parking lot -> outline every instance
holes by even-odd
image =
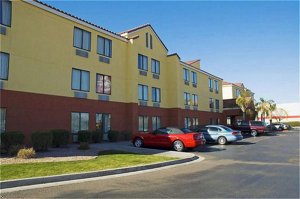
[[[33,196],[37,198],[51,197],[70,198],[139,198],[143,197],[152,198],[164,198],[168,197],[177,198],[283,198],[299,198],[299,129],[287,132],[282,132],[265,136],[255,137],[247,137],[243,140],[235,143],[223,146],[211,144],[203,147],[199,147],[189,152],[205,157],[205,160],[188,164],[165,169],[161,169],[149,172],[142,172],[114,178],[105,178],[94,181],[88,181],[80,183],[27,190],[17,192],[7,193],[3,195],[6,198],[21,197],[29,198]]]

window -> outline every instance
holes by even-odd
[[[189,70],[188,70],[184,68],[183,71],[183,77],[185,81],[189,82],[190,78]]]
[[[4,80],[8,80],[9,63],[9,54],[2,52],[0,52],[0,65],[1,63],[0,68],[0,79]]]
[[[148,131],[148,116],[139,116],[138,118],[139,122],[138,120],[138,126],[139,124],[138,129],[140,131],[144,131],[142,132]]]
[[[88,130],[89,128],[89,113],[73,112],[71,114],[71,129],[72,133],[76,133],[81,130]]]
[[[7,26],[11,26],[11,16],[12,6],[11,1],[5,0],[1,0],[0,5],[1,10],[0,21],[1,24]]]
[[[215,88],[215,92],[218,93],[219,89],[218,81],[216,79],[214,82]]]
[[[6,109],[4,108],[0,108],[0,133],[1,133],[5,132],[6,128]]]
[[[160,62],[154,59],[151,59],[151,65],[152,73],[159,74],[160,74]]]
[[[190,105],[190,94],[186,92],[184,92],[184,104],[186,105]]]
[[[148,33],[146,33],[146,48],[148,48]]]
[[[214,102],[213,98],[209,98],[209,106],[210,108],[214,108]]]
[[[238,89],[236,89],[236,97],[239,97],[240,95],[240,90]]]
[[[160,102],[161,101],[160,88],[152,87],[152,101],[155,102]]]
[[[186,128],[190,128],[191,126],[191,119],[187,117],[185,117],[184,120],[184,127]]]
[[[199,118],[192,118],[192,128],[195,129],[199,124]]]
[[[74,27],[74,31],[73,44],[74,47],[90,51],[91,49],[91,33],[89,32],[76,27]]]
[[[215,106],[218,111],[219,109],[219,100],[216,99],[215,102]]]
[[[157,117],[152,117],[152,127],[153,131],[159,128],[160,128],[161,124],[161,120],[160,117],[159,117],[155,116]]]
[[[148,99],[148,86],[144,85],[140,85],[139,83],[138,88],[138,94],[139,100],[142,100],[147,101]]]
[[[194,94],[192,94],[192,105],[194,106],[198,106],[198,95]]]
[[[89,86],[90,80],[90,73],[87,71],[85,71],[77,69],[72,69],[72,89],[75,90],[86,91],[88,92],[90,88],[90,84]]]
[[[96,91],[97,93],[111,95],[111,76],[104,75],[100,74],[97,74],[96,77]]]
[[[108,57],[112,57],[112,41],[109,39],[99,36],[98,35],[97,42],[97,53],[104,56]]]
[[[152,39],[152,35],[150,33],[150,49],[154,48],[153,47]]]
[[[197,73],[192,71],[192,82],[193,84],[197,84]]]
[[[148,57],[140,54],[138,54],[138,69],[143,70],[149,71],[148,70]]]
[[[210,91],[213,91],[213,81],[210,77],[208,80],[208,82]]]

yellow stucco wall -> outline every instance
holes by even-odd
[[[13,1],[12,12],[12,26],[7,28],[7,35],[0,35],[1,43],[1,51],[10,53],[9,80],[4,82],[4,89],[18,91],[53,95],[70,97],[74,97],[74,92],[71,88],[72,68],[86,70],[90,72],[90,91],[88,92],[88,99],[98,99],[98,95],[96,92],[96,73],[108,75],[112,76],[112,93],[110,96],[110,101],[123,102],[131,102],[138,103],[138,84],[148,85],[148,106],[152,106],[151,87],[157,87],[161,89],[161,100],[160,107],[167,108],[184,108],[184,102],[183,93],[187,92],[198,95],[198,110],[209,111],[209,98],[219,99],[220,103],[220,112],[222,112],[223,103],[222,98],[222,80],[218,78],[219,88],[219,93],[209,92],[208,81],[209,75],[197,69],[190,67],[189,70],[196,72],[198,81],[197,88],[193,87],[190,79],[190,86],[184,85],[183,74],[183,68],[189,67],[181,63],[177,56],[169,56],[167,51],[155,33],[150,26],[138,30],[127,35],[128,38],[135,37],[126,41],[111,36],[63,17],[54,14],[30,4],[26,2],[18,1]],[[73,30],[75,26],[87,31],[91,32],[91,49],[88,59],[75,55],[75,47],[73,47]],[[99,35],[112,40],[112,57],[109,64],[99,62],[99,56],[97,53],[97,36]],[[138,54],[142,54],[148,56],[148,69],[147,76],[143,76],[139,74],[138,63]],[[159,79],[153,79],[151,69],[151,58],[160,61],[160,75]],[[145,37],[146,33],[151,34],[153,39],[153,49],[146,48]]]

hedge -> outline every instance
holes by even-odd
[[[108,133],[108,138],[110,142],[115,142],[119,140],[120,140],[120,132],[118,131],[110,130]]]
[[[83,130],[84,131],[78,131],[78,142],[85,142],[90,143],[92,140],[92,133],[91,131],[87,131]]]
[[[122,131],[121,134],[123,138],[123,140],[127,141],[131,140],[132,134],[132,132],[128,131]]]
[[[52,143],[52,133],[50,132],[34,132],[36,133],[32,133],[31,138],[33,148],[37,151],[47,151],[48,149],[48,147],[50,147]]]
[[[300,121],[293,121],[289,122],[283,122],[287,124],[288,124],[293,127],[299,127],[300,125]]]
[[[98,130],[94,131],[92,131],[92,142],[95,143],[100,143],[103,139],[103,135],[102,131]]]
[[[15,132],[7,132],[1,133],[1,137],[0,135],[1,141],[1,153],[7,153],[10,147],[11,148],[13,146],[19,145],[17,146],[23,145],[25,135],[21,132],[13,131]]]
[[[55,129],[51,131],[52,135],[52,146],[56,147],[65,146],[68,144],[70,135],[70,132],[66,130],[62,129]]]

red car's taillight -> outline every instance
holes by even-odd
[[[240,133],[236,132],[232,132],[232,135],[238,135]]]
[[[194,136],[194,140],[200,140],[204,138],[202,133],[196,133],[198,134],[194,134],[193,138]]]

